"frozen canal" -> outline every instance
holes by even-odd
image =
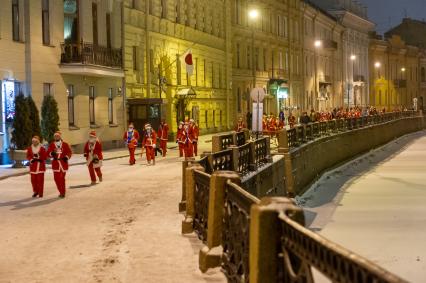
[[[68,177],[68,190],[66,199],[59,199],[50,170],[46,176],[45,198],[41,199],[33,199],[28,175],[0,181],[0,282],[20,282],[24,283],[37,282],[159,282],[226,282],[223,275],[218,269],[210,271],[209,275],[203,275],[198,269],[198,254],[201,244],[195,236],[181,236],[181,223],[183,216],[177,212],[181,194],[181,160],[176,155],[176,151],[172,151],[173,156],[165,159],[159,158],[156,166],[146,166],[146,159],[131,167],[127,165],[127,158],[118,159],[104,162],[104,182],[95,186],[87,186],[90,182],[86,165],[71,167]]]
[[[368,258],[394,273],[411,282],[426,282],[426,131],[406,136],[367,154],[325,175],[304,194],[298,201],[306,210],[307,225],[313,230],[355,252]]]

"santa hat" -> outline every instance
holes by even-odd
[[[39,136],[37,135],[36,135],[32,137],[32,140],[38,140],[40,143],[41,140]]]
[[[92,131],[89,133],[89,137],[93,137],[96,138],[97,137],[96,132],[97,131]]]
[[[54,134],[54,136],[58,136],[61,137],[62,135],[63,134],[59,131],[56,131]]]

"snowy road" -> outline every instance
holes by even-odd
[[[325,175],[302,196],[297,201],[304,206],[308,226],[322,235],[379,264],[390,271],[412,282],[426,282],[426,131],[406,136],[367,154]]]
[[[181,195],[181,163],[178,157],[169,157],[158,162],[156,166],[147,166],[145,161],[132,167],[128,166],[126,158],[118,159],[104,162],[104,182],[95,186],[86,186],[90,183],[86,166],[73,166],[68,175],[68,190],[66,199],[58,199],[51,172],[46,175],[45,198],[32,200],[29,176],[15,177],[0,181],[0,282],[133,282],[225,282],[224,276],[216,269],[205,275],[198,271],[198,254],[201,243],[193,236],[185,237],[180,234],[182,217],[177,210]]]

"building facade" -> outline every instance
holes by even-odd
[[[66,0],[62,1],[44,0],[31,1],[25,0],[2,0],[1,21],[0,59],[2,113],[1,125],[2,139],[2,149],[7,148],[10,137],[11,123],[13,119],[13,98],[19,91],[26,95],[31,95],[40,110],[44,95],[53,95],[58,103],[61,130],[65,139],[78,149],[86,142],[90,130],[96,129],[106,147],[113,146],[121,139],[125,118],[122,91],[122,79],[124,75],[121,62],[122,55],[121,16],[121,5],[119,1],[107,0],[86,1],[78,0]]]
[[[267,94],[264,104],[264,112],[278,114],[281,110],[290,111],[296,111],[303,107],[302,46],[303,38],[301,34],[302,26],[302,12],[300,8],[301,2],[297,0],[282,0],[278,1],[268,0],[254,1],[238,0],[232,0],[231,10],[232,20],[232,91],[236,101],[234,108],[238,116],[245,116],[252,111],[252,100],[249,92],[255,87],[263,88]]]
[[[132,1],[126,0],[124,4],[124,31],[125,45],[126,95],[128,106],[128,119],[136,124],[140,128],[144,123],[149,122],[156,128],[161,118],[166,119],[171,126],[172,134],[176,133],[178,122],[191,118],[197,121],[202,133],[222,131],[231,128],[230,123],[234,116],[232,105],[233,101],[231,90],[231,63],[232,59],[231,46],[229,1],[213,0],[136,0]],[[187,74],[182,58],[188,51],[192,53],[194,70],[191,76]]]
[[[303,53],[304,94],[303,109],[313,109],[321,111],[330,110],[335,107],[343,106],[344,95],[343,94],[344,83],[343,76],[343,52],[342,48],[343,43],[342,36],[345,28],[332,16],[311,3],[303,2],[303,16],[304,14],[303,29],[304,46]]]
[[[405,108],[409,109],[413,108],[415,101],[420,96],[421,76],[421,68],[420,64],[422,54],[418,48],[413,46],[408,45],[398,36],[395,35],[388,39],[383,40],[381,36],[372,37],[370,44],[370,103],[377,108],[391,110]],[[421,101],[418,100],[419,108],[421,108]]]
[[[418,71],[419,69],[419,95],[414,98],[417,98],[417,103],[418,109],[424,109],[426,101],[426,35],[426,23],[423,19],[422,21],[409,18],[404,18],[400,24],[391,29],[385,33],[385,38],[392,38],[392,36],[397,35],[401,37],[405,44],[417,47],[420,49]]]
[[[368,20],[367,13],[367,8],[358,2],[353,0],[309,0],[308,2],[314,3],[338,19],[339,23],[345,28],[343,32],[342,55],[342,61],[344,85],[344,105],[351,107],[355,105],[360,106],[364,106],[369,105],[369,89],[368,85],[369,77],[369,60],[368,56],[369,46],[369,32],[374,30],[375,24]]]

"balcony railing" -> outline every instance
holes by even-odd
[[[61,63],[64,64],[75,63],[79,63],[87,65],[95,65],[108,67],[115,68],[122,68],[122,50],[119,48],[112,48],[96,45],[93,44],[93,43],[82,42],[78,43],[61,43]]]

